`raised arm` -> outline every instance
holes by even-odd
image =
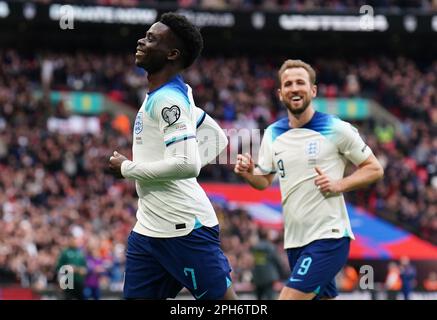
[[[263,190],[269,187],[272,183],[273,179],[275,175],[274,173],[263,173],[259,167],[255,167],[254,163],[250,155],[247,152],[245,155],[239,154],[237,157],[237,162],[233,171],[238,175],[242,177],[254,188],[259,190]]]

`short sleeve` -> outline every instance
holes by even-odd
[[[369,157],[372,153],[372,151],[367,145],[361,137],[357,129],[347,122],[337,119],[334,122],[334,136],[335,142],[341,154],[355,165],[359,165]]]
[[[267,128],[263,137],[259,151],[258,164],[259,169],[265,174],[275,173],[276,171],[273,158],[272,137],[272,130],[269,128]]]
[[[163,135],[165,145],[168,146],[176,142],[193,138],[196,138],[195,131],[195,126],[192,122],[190,112],[191,107],[188,100],[180,94],[169,91],[164,94],[160,93],[153,97],[152,103],[150,107],[149,113],[152,120],[157,122],[160,131]]]

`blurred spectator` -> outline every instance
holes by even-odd
[[[394,138],[395,130],[393,126],[385,123],[383,124],[377,124],[374,129],[375,135],[380,143],[383,145],[387,145],[393,142]]]
[[[427,277],[424,281],[423,286],[426,291],[437,292],[437,272],[430,272]]]
[[[103,258],[101,257],[100,248],[98,247],[98,243],[89,243],[87,250],[86,260],[87,268],[87,272],[86,277],[84,283],[84,299],[90,299],[99,300],[101,295],[100,292],[100,283],[101,277],[106,271]]]
[[[119,131],[120,133],[125,135],[126,136],[130,136],[131,132],[131,123],[127,115],[123,114],[119,114],[121,115],[117,115],[112,122],[112,124],[113,128]]]
[[[357,287],[359,282],[359,277],[358,273],[355,268],[349,265],[345,265],[341,271],[339,273],[336,278],[336,282],[340,291],[350,292],[354,291]]]
[[[385,288],[387,292],[387,300],[397,300],[397,296],[402,287],[402,281],[400,275],[400,271],[399,267],[396,262],[390,262],[388,265],[388,271],[385,282]]]
[[[415,267],[411,264],[410,259],[406,256],[402,256],[400,262],[400,275],[402,283],[402,291],[404,298],[404,300],[409,300],[410,294],[413,289],[414,289],[416,281],[416,271]]]
[[[109,267],[108,273],[110,278],[109,285],[109,290],[117,292],[121,292],[123,289],[124,278],[125,262],[125,246],[120,243],[114,247],[113,254],[113,259],[112,263]]]
[[[258,300],[271,300],[275,299],[274,284],[281,279],[283,279],[287,274],[280,258],[277,250],[270,239],[268,230],[262,228],[258,230],[258,239],[254,240],[254,244],[251,249],[254,259],[254,264],[252,272],[253,276],[252,282],[255,286],[255,292]]]
[[[56,270],[60,276],[64,275],[67,277],[69,276],[68,272],[69,270],[65,267],[70,267],[73,272],[73,283],[71,288],[68,286],[72,284],[67,284],[67,288],[62,288],[64,293],[64,298],[67,300],[73,299],[78,300],[84,300],[83,290],[84,292],[84,283],[85,277],[87,273],[87,264],[84,253],[83,253],[81,248],[82,242],[81,236],[77,235],[71,235],[69,246],[62,251],[58,259]]]

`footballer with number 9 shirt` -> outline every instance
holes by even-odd
[[[300,60],[286,60],[278,72],[280,84],[278,94],[281,101],[287,108],[288,116],[272,124],[266,129],[261,145],[258,162],[256,168],[249,154],[238,155],[234,171],[248,182],[254,188],[262,190],[270,186],[275,175],[279,173],[279,179],[282,199],[284,223],[284,246],[287,252],[291,274],[280,294],[278,299],[291,300],[333,298],[338,296],[334,278],[347,261],[350,245],[350,239],[354,239],[344,199],[343,193],[363,187],[383,177],[383,168],[353,126],[334,116],[315,111],[311,102],[317,92],[315,72],[311,66]],[[344,178],[345,167],[349,160],[358,168],[350,175]]]

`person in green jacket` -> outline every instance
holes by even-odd
[[[62,251],[59,256],[56,269],[59,276],[59,284],[64,294],[64,299],[69,300],[75,299],[80,300],[84,299],[83,294],[85,277],[87,273],[87,267],[85,255],[81,249],[79,237],[71,236],[69,242],[69,246]]]

